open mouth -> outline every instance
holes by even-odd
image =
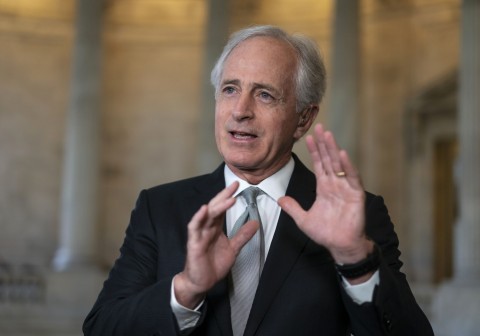
[[[231,134],[233,138],[243,140],[248,139],[252,139],[257,137],[256,135],[248,133],[240,132],[231,131],[230,134]]]

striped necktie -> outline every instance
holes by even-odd
[[[264,233],[257,206],[256,197],[263,191],[256,187],[249,187],[240,194],[246,199],[247,206],[244,212],[235,223],[229,235],[230,237],[234,236],[241,226],[250,220],[257,220],[260,224],[260,228],[253,237],[242,249],[239,254],[231,271],[232,280],[232,284],[230,292],[231,316],[233,332],[233,336],[239,336],[243,335],[248,318],[265,260],[265,250]]]

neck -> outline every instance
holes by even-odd
[[[291,156],[290,156],[280,164],[274,166],[276,167],[271,167],[263,169],[246,169],[241,167],[237,167],[226,163],[230,170],[239,178],[247,182],[251,185],[257,185],[263,181],[276,173],[284,167],[290,160]]]

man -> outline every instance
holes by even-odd
[[[314,122],[325,87],[324,66],[313,43],[302,37],[289,35],[276,27],[261,26],[245,29],[233,35],[212,72],[212,79],[216,92],[215,135],[218,149],[225,162],[214,173],[156,187],[142,192],[133,212],[121,253],[84,325],[85,335],[276,335],[385,335],[433,335],[429,322],[417,304],[400,269],[398,241],[382,199],[363,191],[359,176],[345,152],[339,149],[331,133],[316,125],[311,136],[305,137],[315,173],[310,172],[291,151],[294,143],[306,133]],[[251,185],[259,196],[248,196]],[[242,215],[250,220],[236,222]],[[242,281],[242,276],[249,276],[249,281]],[[248,250],[252,257],[245,259]]]

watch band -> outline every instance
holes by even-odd
[[[370,272],[377,270],[380,264],[381,257],[381,253],[380,249],[377,244],[374,244],[374,248],[372,252],[368,254],[366,258],[356,263],[352,264],[345,264],[343,265],[335,264],[336,269],[339,274],[347,279],[351,279],[359,277],[364,275]]]

